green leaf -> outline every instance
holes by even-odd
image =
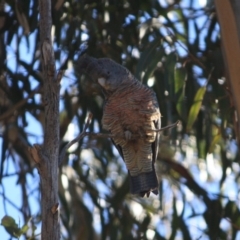
[[[162,48],[160,48],[161,51],[157,50],[158,47],[161,46],[161,42],[158,38],[157,40],[155,40],[150,43],[149,44],[141,54],[141,55],[136,68],[136,72],[135,74],[138,79],[141,80],[141,75],[142,71],[144,71],[149,67],[149,63],[156,57],[156,53],[158,56],[159,52],[158,54],[159,51],[161,55],[162,54]]]
[[[216,144],[221,141],[222,138],[221,134],[216,134],[218,135],[215,135],[211,143],[209,148],[208,153],[213,153],[214,149]]]
[[[28,230],[29,228],[28,224],[32,219],[32,217],[30,217],[25,224],[21,227],[20,232],[21,234],[25,234]],[[36,226],[33,226],[32,229],[34,232],[36,228]]]
[[[185,80],[186,76],[186,72],[185,68],[175,68],[174,75],[174,87],[175,91],[176,107],[177,111],[181,118],[186,119],[186,108],[184,103],[185,89],[185,84],[186,84]]]
[[[12,217],[6,215],[2,218],[1,223],[1,225],[4,226],[5,230],[13,237],[18,238],[21,236],[21,233],[19,228],[15,221]]]
[[[151,60],[150,60],[146,69],[145,70],[144,68],[145,72],[144,76],[142,80],[143,83],[147,83],[147,81],[153,74],[157,66],[157,64],[162,57],[163,55],[163,49],[161,48],[160,50],[156,50],[156,52],[152,55]]]
[[[166,79],[165,81],[166,85],[166,89],[169,93],[169,97],[170,99],[174,99],[175,95],[174,84],[175,78],[174,74],[175,76],[174,70],[176,65],[177,55],[173,52],[168,55],[164,64],[164,66],[167,70],[167,74],[165,74]]]
[[[24,224],[20,230],[21,235],[22,234],[25,234],[29,228],[30,227],[26,224]]]
[[[194,101],[190,109],[189,116],[188,114],[187,128],[187,132],[189,132],[197,117],[201,107],[202,103],[206,90],[206,86],[199,88],[194,98]]]
[[[2,219],[1,221],[1,225],[3,225],[5,227],[14,227],[18,228],[18,226],[13,218],[9,216],[5,215]]]

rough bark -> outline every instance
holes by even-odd
[[[239,145],[240,145],[240,93],[240,79],[239,81],[240,75],[240,23],[239,19],[240,9],[240,5],[239,0],[224,0],[218,1],[220,0],[215,0],[215,4],[217,12],[219,22],[221,30],[221,34],[222,44],[225,61],[226,69],[228,76],[229,84],[231,88],[231,96],[232,96],[236,111],[235,121],[236,125],[235,127]]]
[[[44,143],[41,148],[37,148],[39,157],[38,167],[41,180],[41,196],[42,218],[42,223],[41,238],[45,240],[49,239],[54,240],[60,240],[59,212],[58,205],[58,170],[59,148],[59,87],[60,75],[57,75],[55,66],[55,62],[51,38],[51,29],[52,25],[51,12],[51,0],[39,0],[40,22],[40,36],[41,56],[41,60],[43,79],[43,100],[45,107]]]

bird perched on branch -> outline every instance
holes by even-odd
[[[154,92],[149,88],[137,80],[126,68],[107,58],[96,59],[88,56],[79,57],[78,67],[81,72],[83,71],[97,82],[101,87],[105,97],[105,104],[103,113],[102,124],[103,128],[112,134],[112,140],[126,164],[130,178],[130,190],[132,194],[136,194],[143,197],[146,193],[149,196],[151,192],[158,195],[158,182],[154,164],[158,153],[159,133],[153,130],[160,129],[161,125],[160,112],[157,100]]]

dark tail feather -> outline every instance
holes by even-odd
[[[131,176],[129,172],[130,178],[130,190],[132,194],[136,194],[141,196],[143,198],[146,193],[148,198],[150,194],[150,192],[153,192],[156,196],[158,193],[158,181],[156,175],[155,168],[152,172],[142,173],[140,175],[136,176]]]

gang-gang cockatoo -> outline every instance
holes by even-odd
[[[151,192],[158,195],[158,182],[154,164],[158,153],[159,133],[152,130],[160,129],[161,123],[159,106],[154,92],[135,78],[126,68],[107,58],[102,58],[98,59],[87,56],[79,57],[78,66],[79,70],[86,73],[101,86],[105,99],[105,104],[103,113],[102,124],[103,128],[111,133],[113,142],[124,160],[130,177],[130,190],[132,194],[136,194],[143,197],[146,193],[148,197]]]

